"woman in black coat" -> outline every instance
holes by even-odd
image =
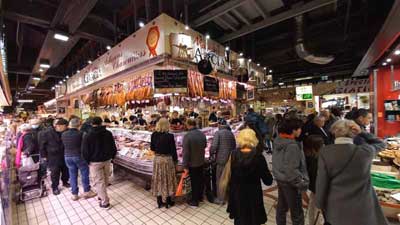
[[[262,188],[260,180],[262,180],[264,184],[271,185],[273,180],[272,176],[268,168],[266,160],[262,154],[257,154],[256,148],[258,141],[255,132],[250,129],[244,129],[239,134],[237,138],[239,149],[232,152],[231,157],[231,176],[229,194],[229,199],[227,212],[229,213],[229,217],[234,220],[234,225],[258,225],[266,223],[267,217],[264,206]]]

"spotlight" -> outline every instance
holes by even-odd
[[[107,45],[106,49],[109,50],[111,49],[111,46]]]
[[[139,23],[139,27],[141,27],[141,28],[145,26],[144,22],[140,21]]]
[[[208,33],[206,36],[206,39],[210,39],[210,35]]]
[[[269,69],[269,73],[272,73],[273,72],[272,68],[270,71]]]
[[[282,86],[285,84],[282,82],[280,82],[279,85]]]
[[[252,59],[249,59],[248,62],[252,62]]]
[[[66,79],[69,79],[69,76],[67,74]]]
[[[88,64],[92,64],[92,61],[90,60],[88,60]]]
[[[393,53],[396,55],[400,55],[400,50],[397,50]]]
[[[225,51],[229,51],[230,50],[229,46],[226,46],[225,49]]]
[[[385,62],[383,62],[382,65],[385,66],[388,64]]]
[[[257,63],[257,66],[260,66],[260,63]]]
[[[45,71],[41,68],[37,71],[41,72]]]
[[[185,25],[185,30],[189,30],[189,26],[187,25]]]
[[[262,69],[266,70],[268,68],[265,67]]]
[[[76,73],[80,73],[80,69],[79,71],[78,69]]]
[[[54,38],[58,40],[60,40],[64,42],[67,42],[69,40],[69,36],[66,34],[58,32],[57,31],[54,35]]]
[[[239,56],[243,56],[243,55],[242,51],[239,55]]]
[[[386,62],[391,62],[392,60],[393,59],[390,58],[386,59]]]

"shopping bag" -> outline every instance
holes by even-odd
[[[23,167],[30,166],[34,165],[35,164],[32,158],[33,157],[30,157],[22,156],[22,165]]]
[[[186,172],[185,171],[182,175],[175,194],[176,197],[183,196],[190,193],[191,191],[191,182],[189,174]]]
[[[229,156],[229,158],[227,162],[221,175],[220,180],[218,186],[218,195],[222,197],[223,199],[228,200],[229,192],[229,185],[231,177],[231,156]]]

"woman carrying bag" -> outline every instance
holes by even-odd
[[[151,139],[151,150],[155,152],[154,164],[153,168],[152,187],[152,194],[157,197],[158,209],[165,205],[166,209],[175,204],[171,198],[174,194],[177,186],[176,177],[175,167],[177,160],[177,155],[175,142],[173,134],[169,133],[169,127],[170,125],[167,119],[161,118],[158,122],[156,126],[156,131],[152,134]]]
[[[229,213],[229,217],[234,220],[234,225],[258,225],[266,223],[267,217],[264,206],[262,188],[260,180],[262,180],[265,185],[272,185],[273,178],[268,168],[267,163],[263,155],[257,153],[256,148],[258,144],[258,140],[254,131],[250,129],[244,129],[238,134],[237,141],[239,149],[235,150],[231,153],[230,161],[225,165],[230,167],[231,170],[229,182],[226,182],[225,171],[223,173],[221,180],[221,182],[229,183],[229,187],[220,184],[220,188],[228,190],[229,198],[227,212]]]

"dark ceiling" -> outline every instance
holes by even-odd
[[[291,82],[295,79],[308,76],[319,77],[328,76],[332,79],[341,79],[351,76],[379,30],[392,6],[394,0],[330,0],[310,0],[306,1],[294,0],[89,0],[85,1],[75,0],[3,0],[2,12],[6,31],[9,78],[13,96],[21,98],[33,98],[39,104],[54,97],[51,88],[66,76],[72,74],[87,64],[87,60],[92,60],[104,53],[107,45],[113,45],[138,29],[138,20],[149,20],[157,16],[162,11],[190,25],[193,29],[210,34],[212,38],[230,46],[235,51],[242,52],[256,62],[273,70],[274,83],[283,82]],[[300,58],[295,51],[296,37],[296,26],[294,16],[304,14],[304,43],[310,52],[319,55],[332,55],[336,58],[327,65],[311,64]],[[44,56],[51,59],[52,68],[47,71],[35,89],[29,91],[28,87],[33,83],[32,76],[38,76],[38,59]],[[73,35],[68,43],[63,45],[49,37],[55,30],[66,30]],[[185,5],[189,14],[185,17]]]

